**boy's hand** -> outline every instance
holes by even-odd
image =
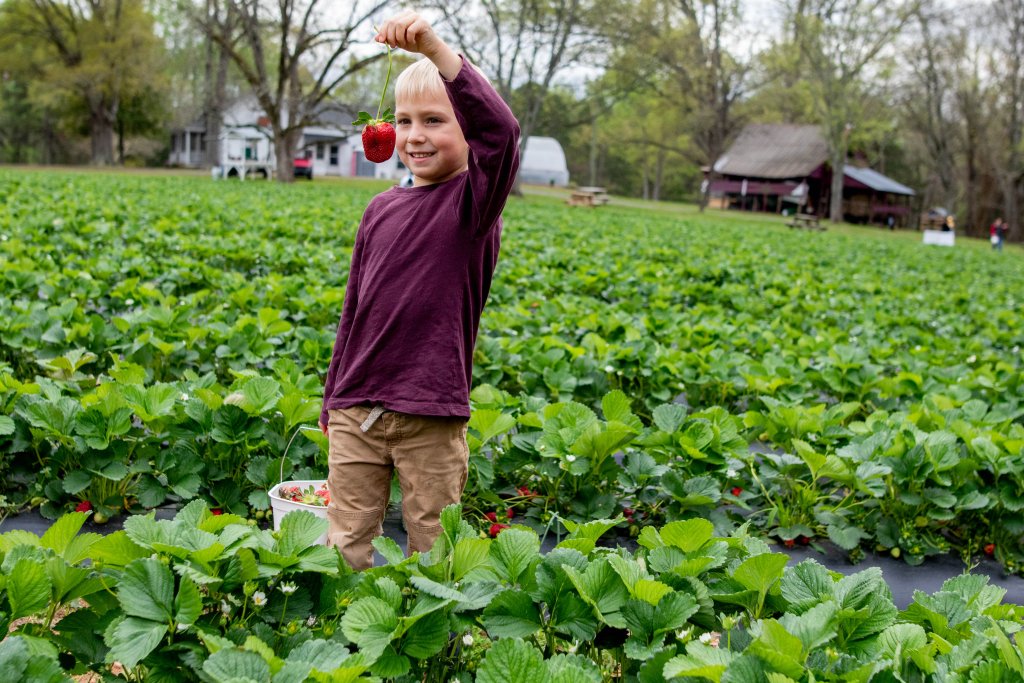
[[[318,423],[321,430],[326,437],[328,434],[328,428],[326,424],[325,424],[321,421],[318,422]]]
[[[445,44],[436,34],[427,20],[417,13],[407,10],[387,20],[380,26],[378,34],[374,39],[380,43],[386,43],[393,48],[401,48],[410,52],[420,53],[429,57]]]
[[[375,39],[379,43],[386,43],[391,47],[422,54],[434,62],[442,76],[448,80],[454,80],[462,66],[462,60],[435,32],[428,21],[416,12],[406,11],[389,19],[382,24]]]

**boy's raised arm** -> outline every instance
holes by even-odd
[[[378,42],[423,54],[434,63],[443,79],[456,116],[470,150],[466,191],[461,198],[459,208],[464,222],[476,236],[485,235],[496,225],[514,184],[519,165],[520,127],[508,106],[487,80],[439,37],[427,21],[415,12],[407,11],[387,21],[382,25],[376,38]]]

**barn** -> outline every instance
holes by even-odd
[[[827,214],[832,173],[828,160],[828,146],[818,126],[791,124],[748,124],[730,147],[713,165],[705,182],[713,207],[777,213],[801,212],[822,215]],[[848,164],[843,167],[843,215],[847,221],[885,225],[891,217],[896,225],[904,226],[908,224],[914,190],[872,169]]]

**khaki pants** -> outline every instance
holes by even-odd
[[[357,407],[329,411],[329,465],[328,485],[330,493],[328,545],[338,547],[348,563],[357,571],[371,567],[373,559],[372,539],[380,535],[389,497],[392,471],[397,470],[403,498],[402,507],[408,538],[408,552],[429,551],[440,532],[439,515],[444,506],[460,501],[468,470],[465,418],[424,416],[392,412],[384,412],[364,434],[360,427],[370,413],[369,407]]]

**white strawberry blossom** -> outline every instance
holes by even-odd
[[[257,607],[261,607],[267,604],[267,600],[266,595],[261,591],[255,591],[252,596],[252,600],[253,604]]]
[[[471,646],[474,643],[472,634],[467,632],[467,633],[463,635],[462,639],[462,643],[467,647]]]
[[[566,456],[566,461],[570,463],[574,462],[576,460],[576,456],[571,454],[567,455]]]
[[[704,644],[710,643],[713,638],[712,634],[709,632],[704,632],[699,637],[699,641]]]

